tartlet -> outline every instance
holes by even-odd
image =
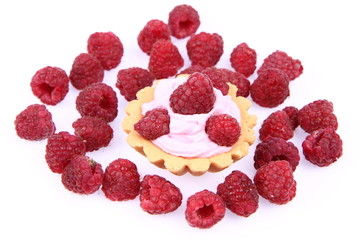
[[[252,103],[247,99],[240,96],[236,97],[237,87],[229,83],[229,94],[233,102],[235,102],[240,111],[241,120],[240,118],[241,134],[238,140],[229,151],[209,157],[203,157],[189,158],[173,155],[166,152],[154,144],[151,141],[144,138],[134,129],[134,125],[143,117],[142,110],[142,105],[153,100],[156,86],[159,81],[166,81],[166,79],[163,80],[159,80],[154,82],[153,86],[144,88],[137,93],[137,99],[129,102],[125,110],[126,112],[126,116],[123,121],[122,126],[123,130],[128,134],[127,139],[128,144],[147,158],[149,162],[161,168],[164,168],[177,175],[182,175],[188,172],[196,176],[201,175],[208,171],[211,172],[218,172],[228,167],[248,154],[249,146],[253,144],[255,140],[255,136],[253,128],[256,124],[257,116],[247,113]]]

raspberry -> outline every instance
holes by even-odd
[[[278,50],[269,55],[264,61],[261,67],[259,68],[258,73],[259,74],[269,68],[276,68],[282,71],[287,75],[289,80],[293,80],[301,75],[303,71],[303,67],[300,60],[295,60],[293,59],[284,52]]]
[[[179,5],[177,6],[169,13],[168,24],[171,31],[171,35],[179,39],[181,39],[190,36],[190,35],[195,33],[198,28],[200,24],[200,20],[198,12],[192,7],[193,6],[182,4],[184,5]]]
[[[225,204],[220,196],[206,189],[196,193],[188,198],[185,213],[185,217],[187,221],[190,226],[205,229],[211,227],[223,219],[226,211],[226,207]]]
[[[98,59],[91,55],[86,53],[82,53],[76,57],[73,63],[70,73],[69,77],[72,84],[76,89],[81,90],[93,83],[102,82],[104,77],[104,70],[101,64]]]
[[[298,117],[298,109],[296,107],[292,106],[288,106],[281,110],[284,111],[289,117],[289,119],[291,123],[293,130],[294,130],[299,126]]]
[[[333,112],[333,105],[331,101],[325,100],[317,100],[313,102],[306,105],[298,111],[298,120],[301,128],[305,131],[309,133],[317,129],[330,127],[336,130],[338,127],[337,117]]]
[[[120,70],[117,75],[117,79],[116,86],[120,91],[121,95],[123,95],[127,101],[130,101],[136,99],[136,93],[141,89],[148,86],[151,86],[155,78],[148,70],[137,67],[131,67],[133,68],[124,69]]]
[[[306,138],[302,144],[303,150],[304,155],[307,160],[316,165],[321,167],[328,166],[336,161],[342,156],[342,141],[340,137],[333,128],[327,128],[323,129],[319,129],[312,132]]]
[[[208,76],[201,73],[195,73],[190,75],[187,81],[174,90],[170,97],[170,105],[173,111],[180,114],[187,115],[206,113],[210,112],[213,108],[216,99],[211,80],[208,77]]]
[[[228,208],[234,213],[240,216],[247,217],[252,214],[258,209],[259,203],[259,196],[255,186],[251,179],[247,175],[240,171],[235,170],[226,177],[224,182],[218,185],[217,189],[217,193],[223,200]]]
[[[227,95],[228,94],[229,86],[227,83],[228,79],[228,75],[223,71],[222,70],[215,67],[209,67],[202,71],[201,70],[202,73],[207,75],[211,81],[214,87],[218,89],[222,92],[223,95]]]
[[[200,65],[204,67],[204,68],[214,66],[219,60],[223,53],[223,44],[224,46],[223,40],[221,36],[215,33],[212,34],[208,33],[202,32],[191,36],[186,45],[187,52],[193,66],[194,65]]]
[[[242,74],[246,77],[248,77],[252,74],[253,74],[256,68],[256,62],[257,58],[256,51],[248,46],[246,43],[241,43],[233,49],[232,54],[231,52],[230,58],[231,66],[238,72]]]
[[[65,97],[69,90],[69,79],[65,71],[57,67],[53,67],[47,66],[37,71],[33,77],[32,77],[30,85],[32,90],[33,94],[40,99],[40,101],[46,104],[51,105],[55,105],[62,101]]]
[[[257,145],[254,156],[254,166],[256,170],[263,166],[267,164],[271,161],[285,160],[289,162],[294,172],[299,163],[300,157],[299,152],[297,148],[292,142],[287,142],[285,139],[269,136],[262,142]]]
[[[52,172],[57,173],[62,173],[64,169],[73,157],[77,155],[85,155],[86,151],[86,146],[80,137],[76,136],[64,131],[51,135],[48,139],[46,147],[46,151],[45,158],[48,165]]]
[[[136,165],[132,162],[126,159],[122,159],[118,158],[120,159],[115,160],[108,165],[105,170],[102,186],[102,190],[107,198],[113,201],[121,201],[134,199],[138,195],[140,191],[140,176],[137,169]]]
[[[97,32],[90,35],[88,39],[87,45],[87,49],[88,53],[94,56],[98,59],[105,70],[109,70],[115,68],[121,61],[123,54],[123,47],[122,43],[118,37],[114,33],[110,32]]]
[[[250,82],[243,74],[226,69],[222,68],[224,69],[221,70],[227,74],[228,82],[229,82],[237,87],[237,89],[238,89],[236,94],[237,96],[248,97],[250,92]]]
[[[257,188],[259,194],[264,198],[275,204],[285,204],[290,201],[295,197],[296,193],[296,181],[294,180],[293,173],[291,166],[288,161],[282,160],[278,161],[271,161],[267,164],[259,168],[256,172],[254,178],[254,182]]]
[[[274,68],[270,68],[260,72],[257,78],[250,87],[250,93],[253,100],[255,102],[261,106],[270,108],[275,107],[283,103],[290,93],[289,90],[289,82],[287,76],[280,70]]]
[[[140,32],[137,38],[137,41],[139,46],[143,52],[144,52],[148,55],[150,55],[151,50],[154,43],[159,39],[170,40],[170,30],[167,24],[160,20],[155,19],[147,22],[147,23],[144,27]]]
[[[109,86],[104,83],[94,83],[82,90],[79,94],[76,99],[76,108],[81,116],[88,116],[97,117],[109,122],[113,121],[116,117],[118,113],[118,100],[115,91]]]
[[[294,133],[292,125],[289,118],[287,114],[283,111],[278,110],[269,115],[263,122],[261,127],[259,131],[259,137],[261,141],[263,141],[269,136],[277,137],[282,139],[287,140],[293,137]]]
[[[222,114],[218,115],[214,115],[208,118],[207,122],[206,120],[205,130],[210,140],[221,146],[225,146],[229,147],[235,144],[238,140],[240,136],[241,129],[239,124],[237,120],[231,116],[227,114]]]
[[[17,115],[14,122],[16,131],[18,136],[23,139],[30,140],[41,140],[47,138],[55,132],[55,127],[54,123],[52,119],[52,115],[47,109],[45,105],[35,104],[31,104],[27,108]]]
[[[146,212],[150,214],[164,214],[175,211],[181,204],[182,200],[182,194],[178,187],[177,187],[169,181],[162,177],[157,175],[145,175],[141,183],[140,196],[140,207]]]
[[[197,72],[202,72],[204,69],[205,68],[199,65],[192,65],[187,68],[181,71],[179,74],[191,74]]]
[[[98,163],[86,156],[79,155],[74,157],[66,167],[65,167],[61,177],[62,182],[66,189],[75,193],[82,194],[91,194],[97,191],[100,187],[102,183],[103,177],[103,173],[102,166]]]
[[[101,119],[93,117],[85,116],[76,120],[72,125],[75,131],[75,135],[79,136],[85,142],[86,146],[86,151],[94,151],[99,149],[99,148],[108,146],[110,142],[113,137],[113,131],[109,124]]]
[[[167,110],[162,108],[156,108],[146,112],[144,116],[134,125],[134,129],[144,138],[149,140],[153,140],[163,135],[169,134],[170,130],[169,126],[170,124],[170,117]]]
[[[177,47],[169,41],[160,39],[153,46],[150,56],[148,68],[151,73],[154,74],[157,79],[165,78],[176,75],[177,71],[184,65],[184,61]]]

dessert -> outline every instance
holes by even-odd
[[[137,99],[130,102],[126,108],[126,116],[123,122],[122,128],[128,134],[127,141],[130,146],[147,157],[149,161],[159,167],[164,168],[177,175],[181,175],[188,172],[194,175],[201,175],[208,171],[213,172],[219,171],[224,169],[247,154],[249,146],[254,143],[255,139],[253,128],[256,123],[256,115],[249,115],[247,111],[252,103],[247,99],[240,96],[236,96],[237,88],[233,85],[229,83],[229,91],[228,95],[224,96],[221,91],[214,88],[216,99],[213,109],[209,113],[187,115],[183,114],[174,113],[170,105],[170,95],[183,84],[193,75],[185,74],[172,78],[156,81],[152,87],[147,87],[139,91],[137,95]],[[211,115],[228,114],[238,119],[241,130],[240,138],[231,146],[220,146],[210,140],[205,131],[205,122]],[[162,136],[154,140],[148,140],[141,135],[134,129],[134,125],[144,116],[146,112],[158,107],[166,108],[170,116],[170,133]]]

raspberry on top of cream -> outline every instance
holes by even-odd
[[[221,91],[215,88],[214,89],[216,100],[214,107],[209,113],[203,114],[185,115],[174,113],[169,103],[170,96],[174,90],[188,79],[188,75],[181,75],[177,77],[158,81],[154,93],[154,99],[151,101],[142,105],[142,113],[144,116],[146,112],[155,108],[160,107],[167,109],[168,113],[170,116],[170,133],[162,136],[152,141],[157,146],[167,153],[177,156],[190,158],[201,157],[199,158],[209,157],[229,151],[232,147],[228,147],[220,146],[210,140],[205,131],[206,120],[212,115],[227,114],[237,119],[240,124],[240,111],[236,103],[231,100],[231,96],[228,95],[224,96]]]

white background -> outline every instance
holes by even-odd
[[[152,239],[185,238],[189,239],[230,237],[238,239],[267,239],[336,238],[346,236],[359,240],[358,220],[359,210],[359,120],[358,109],[359,53],[359,9],[355,1],[172,1],[106,1],[53,1],[1,1],[0,6],[0,50],[1,88],[0,147],[2,155],[0,180],[2,188],[0,200],[1,239],[122,239],[126,237],[144,237]],[[190,227],[184,217],[186,199],[196,192],[205,189],[216,191],[216,187],[231,171],[238,169],[253,177],[255,173],[253,166],[253,152],[258,141],[251,147],[249,155],[222,172],[195,177],[188,174],[179,177],[154,166],[127,145],[126,136],[121,129],[126,102],[117,89],[119,101],[119,115],[111,124],[115,132],[114,138],[109,147],[87,154],[105,167],[112,161],[120,157],[132,160],[138,167],[140,174],[158,174],[170,180],[181,189],[184,197],[183,204],[175,212],[164,215],[153,216],[141,211],[138,198],[125,202],[113,202],[105,198],[101,190],[89,196],[76,195],[63,188],[59,175],[51,172],[44,159],[46,141],[32,142],[17,138],[13,123],[16,115],[30,104],[41,103],[32,94],[29,84],[32,77],[37,70],[48,65],[62,67],[68,74],[75,56],[86,51],[87,38],[93,32],[112,31],[121,39],[125,50],[121,63],[117,68],[106,72],[104,82],[115,88],[116,76],[119,69],[136,66],[147,68],[148,56],[141,52],[135,38],[148,20],[157,19],[167,22],[168,14],[173,7],[182,3],[189,3],[200,13],[201,23],[199,30],[222,35],[225,45],[224,53],[217,66],[230,68],[229,56],[233,48],[244,41],[258,52],[258,67],[264,58],[275,50],[282,50],[303,62],[304,73],[290,84],[291,96],[280,106],[273,109],[265,109],[254,104],[249,112],[258,115],[256,134],[264,118],[274,111],[290,105],[300,108],[304,105],[318,99],[327,99],[333,102],[339,125],[338,131],[344,142],[343,156],[334,164],[325,168],[316,167],[305,160],[301,152],[301,161],[295,173],[295,178],[298,184],[297,195],[290,203],[279,207],[261,198],[259,210],[248,218],[239,217],[228,211],[222,221],[209,230],[203,230]],[[78,91],[71,86],[66,99],[56,106],[49,106],[58,131],[74,132],[70,124],[79,117],[74,104]],[[190,66],[185,47],[187,39],[179,40],[173,39],[185,59],[185,67]],[[301,143],[307,135],[298,128],[292,141],[301,149]]]

